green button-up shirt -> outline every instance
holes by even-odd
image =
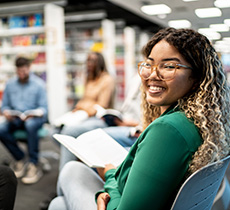
[[[202,139],[197,128],[194,124],[192,120],[188,119],[183,112],[171,107],[164,113],[147,127],[132,147],[123,163],[115,170],[110,170],[106,172],[105,177],[106,181],[104,187],[105,191],[108,192],[111,198],[107,206],[107,210],[142,210],[140,209],[149,210],[168,209],[170,208],[178,190],[183,181],[193,155],[198,148],[202,144]]]

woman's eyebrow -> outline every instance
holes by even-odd
[[[154,59],[150,57],[147,57],[147,61],[148,60],[154,61]]]
[[[171,57],[169,58],[164,58],[160,61],[175,61],[180,62],[180,59],[176,57]],[[147,61],[148,60],[154,61],[154,59],[150,57],[147,57]]]
[[[166,58],[161,60],[164,61],[176,61],[180,62],[180,59],[176,58],[177,57],[173,57],[171,58]]]

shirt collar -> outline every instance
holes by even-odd
[[[162,116],[172,113],[176,111],[179,111],[180,110],[178,106],[175,106],[178,104],[176,103],[172,104],[161,116]]]

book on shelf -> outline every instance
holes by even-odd
[[[42,117],[43,115],[43,111],[40,109],[34,109],[32,110],[28,110],[24,112],[23,112],[16,110],[7,110],[8,115],[11,115],[13,117],[18,117],[22,120],[24,120],[28,117],[30,116],[37,117]]]
[[[106,123],[110,126],[116,126],[117,124],[115,120],[117,119],[121,121],[123,121],[123,116],[121,112],[115,109],[106,109],[97,104],[93,106],[95,107],[94,108],[98,111],[96,113],[96,117],[104,119]]]
[[[63,145],[71,152],[88,166],[94,168],[101,168],[105,167],[105,165],[110,163],[117,167],[119,165],[120,165],[127,155],[128,151],[118,143],[110,136],[106,132],[99,128],[85,133],[76,138],[66,135],[58,134],[54,134],[53,137],[59,142]]]

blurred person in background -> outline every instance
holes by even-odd
[[[13,210],[15,202],[17,187],[17,179],[14,173],[11,168],[7,167],[9,166],[0,165],[0,209],[3,210]]]
[[[84,88],[84,92],[83,96],[76,104],[73,110],[61,116],[54,121],[54,126],[61,129],[68,129],[68,130],[72,129],[74,130],[78,124],[90,117],[95,116],[97,111],[95,108],[95,104],[97,104],[104,108],[108,108],[113,106],[113,100],[115,87],[115,83],[113,77],[109,75],[104,58],[102,54],[98,52],[89,52],[86,62],[86,68],[87,68]]]
[[[30,71],[31,61],[24,57],[18,57],[15,62],[17,75],[9,80],[6,85],[3,95],[1,111],[6,120],[0,124],[0,139],[5,146],[12,155],[15,160],[11,165],[15,173],[17,178],[22,178],[21,181],[25,184],[30,184],[35,183],[42,177],[43,173],[38,165],[39,161],[39,142],[38,131],[47,120],[48,109],[47,102],[46,86],[44,81]],[[28,161],[24,152],[19,146],[18,143],[13,134],[17,129],[21,129],[25,131],[27,135]],[[19,112],[23,113],[17,116],[14,113]]]

